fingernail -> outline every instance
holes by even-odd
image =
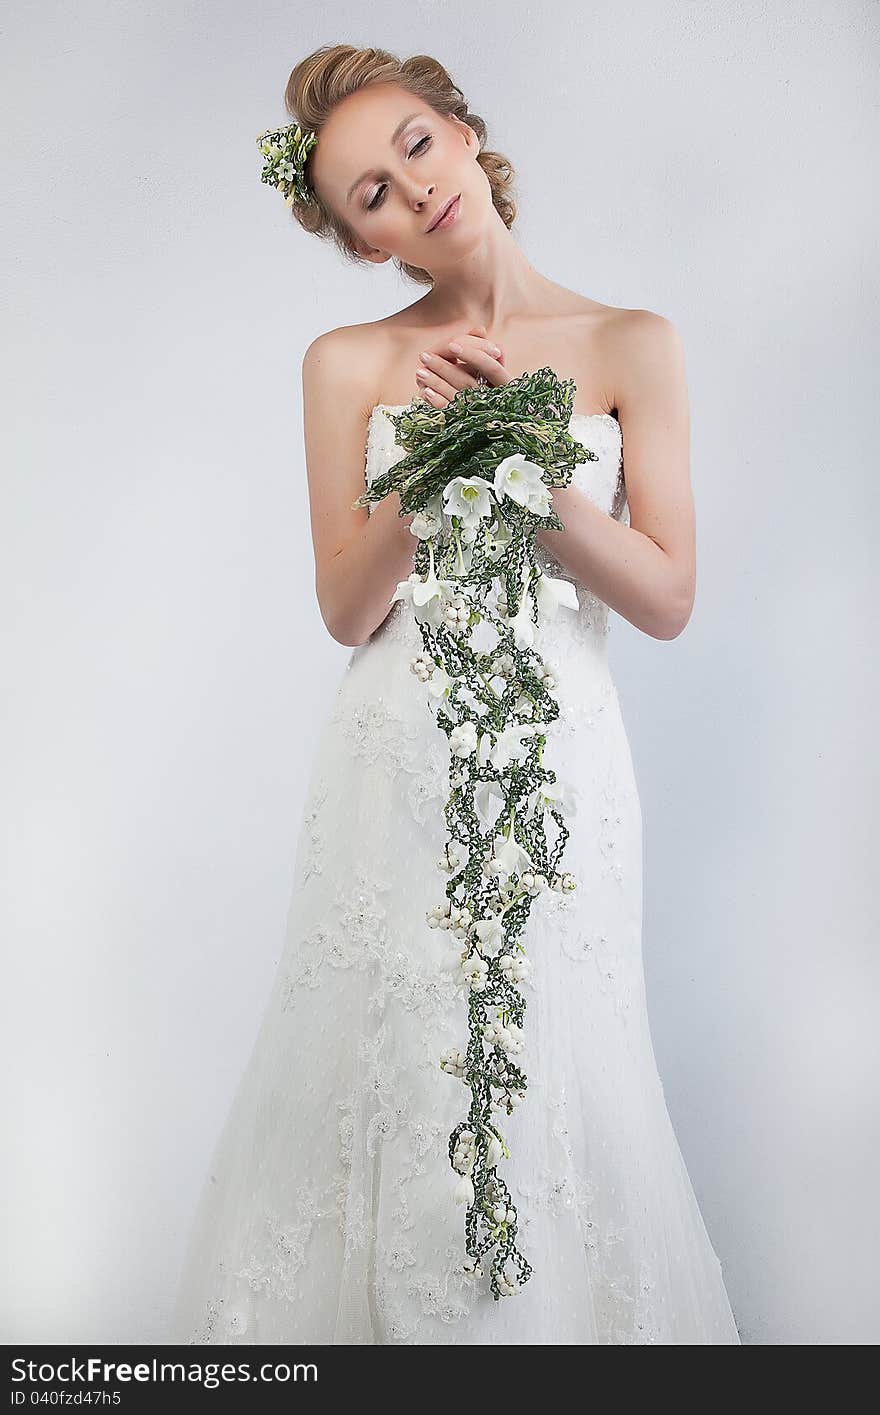
[[[428,377],[428,371],[420,368],[416,370],[416,378],[423,380]]]
[[[462,346],[457,342],[451,342],[449,345],[450,350],[457,354],[462,352]]]
[[[422,360],[426,362],[430,362],[432,355],[428,352],[422,351],[419,356]]]

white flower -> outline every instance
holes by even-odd
[[[544,469],[518,452],[503,459],[495,469],[494,490],[499,499],[505,495],[533,514],[543,518],[549,514],[551,503],[550,491],[543,479]]]
[[[487,1147],[486,1160],[487,1167],[491,1168],[497,1165],[503,1154],[502,1146],[497,1137],[493,1136],[489,1140]]]
[[[516,647],[521,650],[529,649],[533,646],[535,637],[535,626],[532,616],[532,605],[528,590],[531,574],[531,566],[526,562],[522,566],[520,600],[517,612],[512,618],[508,613],[508,602],[502,595],[499,605],[499,612],[514,633]]]
[[[464,1204],[470,1206],[474,1201],[475,1194],[473,1182],[469,1177],[465,1176],[459,1180],[454,1192],[454,1202],[459,1205]]]
[[[528,853],[516,840],[512,831],[510,835],[496,835],[493,842],[493,857],[506,874],[521,873],[534,867],[534,863]]]
[[[529,752],[524,740],[538,732],[541,724],[531,723],[521,723],[505,728],[498,734],[489,755],[492,763],[499,771],[503,771],[514,761],[523,762]]]
[[[539,613],[550,619],[556,618],[557,609],[561,606],[575,610],[579,607],[575,585],[566,579],[553,578],[542,572],[539,576],[535,588]]]
[[[457,757],[464,758],[470,757],[477,748],[477,730],[475,724],[469,720],[455,726],[449,735],[449,744],[452,754]]]
[[[481,520],[494,514],[495,504],[492,484],[481,476],[465,477],[458,476],[452,479],[445,488],[443,494],[444,510],[448,516],[457,516],[461,518],[465,526],[474,526]]]
[[[477,921],[474,927],[479,939],[482,951],[489,954],[494,954],[504,941],[504,930],[502,920],[498,915]]]
[[[485,766],[488,762],[490,758],[493,743],[492,734],[489,732],[485,732],[479,735],[479,741],[477,751],[477,762],[480,767]]]
[[[444,699],[449,697],[451,686],[455,681],[442,666],[435,666],[432,674],[426,685],[429,694],[436,699]]]
[[[438,579],[434,570],[433,548],[429,541],[429,552],[430,564],[428,573],[424,579],[414,571],[407,580],[399,583],[390,601],[391,605],[398,600],[410,600],[417,620],[426,622],[435,628],[439,627],[442,619],[444,605],[456,594],[456,587],[451,581]]]
[[[544,781],[527,798],[527,814],[530,818],[537,810],[545,811],[552,806],[556,807],[565,818],[574,818],[577,813],[579,793],[568,784],[558,780],[554,782]]]
[[[498,782],[491,780],[479,782],[474,791],[474,806],[481,823],[486,830],[492,828],[497,820],[505,800],[505,794]],[[500,802],[499,808],[493,810],[493,806]]]
[[[414,570],[409,576],[407,580],[399,582],[389,603],[393,604],[397,600],[412,599],[412,594],[416,585],[423,582],[420,576]]]
[[[534,647],[536,627],[532,616],[530,599],[527,591],[522,594],[519,608],[516,615],[506,620],[513,631],[516,646],[520,651]]]
[[[414,514],[410,524],[410,533],[420,539],[428,539],[437,534],[442,529],[442,511],[438,510],[436,514],[431,508],[431,502],[426,507]]]

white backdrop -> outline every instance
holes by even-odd
[[[853,0],[803,3],[434,4],[342,4],[133,3],[25,6],[7,5],[2,143],[4,301],[0,625],[2,675],[3,1201],[7,1266],[0,1340],[162,1342],[184,1239],[213,1144],[250,1049],[280,954],[312,744],[350,652],[327,637],[314,599],[299,385],[302,351],[324,329],[380,317],[422,294],[388,266],[357,271],[298,229],[260,179],[255,134],[279,121],[289,68],[319,44],[343,41],[440,56],[519,173],[518,238],[542,273],[605,303],[658,310],[679,326],[688,355],[699,544],[697,607],[679,640],[656,642],[612,615],[612,660],[633,748],[645,820],[645,954],[653,1032],[665,1094],[746,1343],[873,1344],[880,1336],[877,1272],[878,1070],[876,639],[878,372],[877,212],[869,178],[877,134],[878,6]]]

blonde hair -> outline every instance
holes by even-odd
[[[485,149],[486,129],[485,120],[469,111],[463,94],[441,63],[429,55],[416,55],[403,61],[387,51],[376,48],[361,49],[350,45],[324,45],[298,63],[289,76],[285,92],[285,106],[293,121],[318,134],[338,102],[369,85],[393,82],[434,108],[440,115],[453,115],[468,124],[477,135],[481,146],[476,159],[487,177],[494,205],[508,229],[512,226],[517,212],[513,196],[514,170],[503,154]],[[332,241],[346,260],[363,263],[355,247],[353,230],[311,189],[309,202],[294,200],[291,208],[294,218],[307,231]],[[395,266],[416,283],[433,285],[432,275],[419,267],[393,258]],[[305,169],[307,181],[310,156]]]

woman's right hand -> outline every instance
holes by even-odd
[[[481,376],[490,386],[500,386],[512,380],[503,366],[504,354],[500,346],[486,337],[485,327],[477,326],[436,346],[433,351],[427,350],[420,355],[421,362],[416,374],[417,385],[433,407],[445,408],[461,388],[478,386]]]

